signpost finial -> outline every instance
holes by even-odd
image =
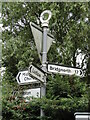
[[[52,15],[51,11],[50,10],[46,10],[42,12],[40,16],[40,20],[42,24],[42,27],[48,27],[48,24],[50,19]],[[45,17],[46,14],[46,17],[49,17],[47,18],[45,18]]]

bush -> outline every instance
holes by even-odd
[[[2,112],[3,118],[2,120],[18,120],[16,119],[21,120],[60,120],[64,119],[64,120],[68,119],[66,118],[66,114],[69,120],[74,120],[74,114],[75,110],[82,111],[87,111],[88,103],[88,99],[83,96],[83,97],[79,99],[75,98],[60,98],[59,100],[55,99],[52,99],[54,100],[44,98],[40,99],[33,99],[29,102],[27,103],[23,100],[17,99],[19,98],[15,99],[14,97],[10,97],[13,99],[7,99],[2,101],[3,108]],[[45,113],[45,117],[40,117],[40,108],[42,108],[43,109]]]

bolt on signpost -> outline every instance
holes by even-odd
[[[40,18],[40,20],[42,24],[41,23],[43,30],[43,41],[42,54],[42,70],[46,72],[47,72],[46,64],[47,60],[47,37],[48,27],[49,21],[51,17],[52,13],[51,15],[51,11],[47,10],[45,10],[45,11],[41,13]],[[45,78],[45,82],[43,83],[41,83],[41,98],[46,95],[46,75]],[[45,116],[44,115],[44,112],[42,108],[40,112],[41,117]],[[44,19],[44,16],[45,14],[49,16],[48,17],[45,21]]]

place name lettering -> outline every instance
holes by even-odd
[[[31,93],[31,91],[27,92],[24,92],[24,95],[30,95]]]
[[[71,70],[70,69],[66,69],[57,67],[54,67],[50,66],[50,70],[54,70],[58,72],[66,72],[71,73]]]
[[[84,75],[83,71],[79,68],[76,68],[63,66],[58,65],[60,66],[56,65],[48,64],[48,72],[61,73],[59,74],[68,75],[75,75],[81,77],[85,76]]]
[[[27,73],[22,73],[23,76],[29,76],[29,75],[28,71]]]
[[[28,81],[32,79],[29,77],[24,77],[24,81]]]
[[[32,71],[34,74],[41,78],[41,76],[38,71],[33,68]]]

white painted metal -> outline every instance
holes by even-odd
[[[90,112],[77,112],[73,115],[75,115],[75,120],[90,120]]]
[[[41,28],[35,24],[31,22],[30,21],[30,25],[31,27],[32,33],[34,37],[35,42],[39,56],[40,60],[41,60],[42,51],[43,47],[42,49],[43,45],[42,47],[43,41],[43,32],[42,28]],[[47,53],[49,51],[50,47],[51,46],[53,41],[54,41],[54,39],[53,35],[52,35],[48,33],[47,36]]]
[[[40,88],[36,88],[32,89],[24,90],[24,94],[23,97],[25,98],[29,97],[40,98]]]
[[[22,85],[34,83],[38,83],[39,81],[35,79],[34,79],[30,76],[29,75],[28,71],[27,70],[25,71],[21,71],[17,74],[16,79],[19,85]]]
[[[51,11],[50,10],[46,10],[42,12],[40,16],[40,20],[42,24],[42,27],[46,27],[44,26],[48,27],[49,21],[52,15]],[[45,18],[45,14],[48,14],[48,18],[46,20]]]
[[[29,74],[37,79],[41,82],[42,82],[46,81],[43,79],[45,79],[45,75],[43,71],[38,69],[38,68],[32,65],[30,65],[29,70]]]
[[[75,75],[81,77],[83,76],[83,73],[81,69],[77,68],[67,67],[58,65],[48,64],[48,72],[57,73],[59,73],[63,75]]]

